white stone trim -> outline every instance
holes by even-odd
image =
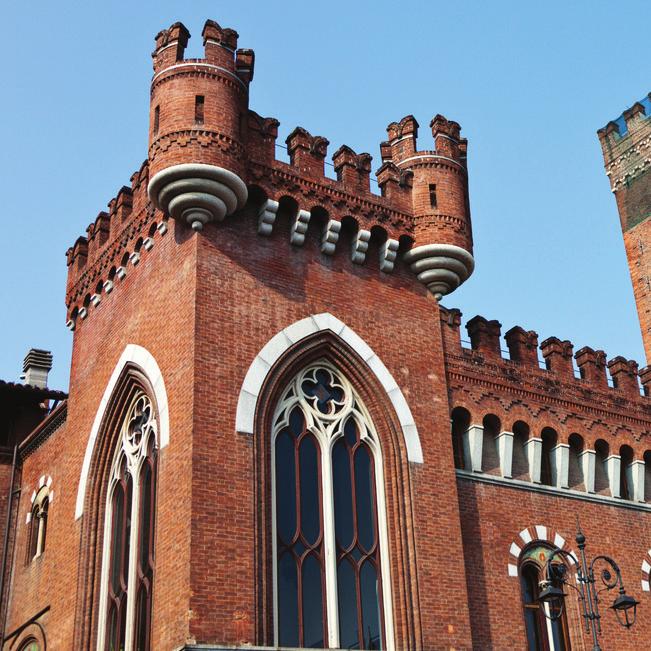
[[[390,399],[403,431],[408,460],[417,463],[423,463],[423,455],[417,427],[405,397],[390,372],[366,342],[340,320],[327,312],[307,317],[290,325],[270,339],[253,360],[245,376],[240,392],[237,405],[235,429],[239,432],[253,434],[255,413],[258,397],[266,376],[273,365],[293,344],[319,331],[329,330],[346,342],[363,360],[375,375]]]
[[[83,514],[85,494],[93,452],[102,421],[116,385],[125,366],[130,363],[139,366],[147,377],[153,389],[159,417],[159,445],[161,449],[167,446],[169,442],[169,422],[168,403],[164,380],[159,367],[155,359],[148,350],[141,346],[134,344],[128,344],[122,354],[109,380],[97,410],[89,436],[80,476],[75,513],[75,519],[79,519]]]
[[[365,261],[368,248],[368,243],[371,235],[370,231],[363,229],[359,229],[353,239],[351,253],[351,261],[355,264],[363,264]]]
[[[399,246],[398,240],[389,238],[380,246],[380,270],[386,273],[392,272],[394,268],[394,264],[396,259]]]
[[[536,524],[538,525],[529,526],[519,532],[518,537],[513,540],[510,544],[508,553],[509,557],[507,565],[507,575],[510,577],[518,577],[519,573],[518,568],[519,568],[520,556],[523,550],[527,545],[538,542],[546,543],[559,548],[571,554],[572,558],[567,559],[571,565],[576,565],[576,556],[570,549],[566,542],[565,538],[551,528],[544,525]]]
[[[271,235],[276,218],[279,205],[278,201],[267,199],[261,206],[258,216],[258,234],[267,236]]]
[[[302,246],[305,240],[305,236],[311,216],[311,213],[303,209],[299,209],[295,217],[291,228],[290,243],[296,246]]]
[[[339,238],[341,227],[341,222],[334,219],[329,219],[322,236],[321,241],[321,252],[327,255],[333,255]]]
[[[642,578],[641,583],[642,590],[645,592],[651,591],[651,548],[646,553],[641,565]]]

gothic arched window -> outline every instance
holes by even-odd
[[[336,369],[325,362],[318,362],[302,370],[286,388],[274,414],[272,443],[274,580],[275,644],[286,647],[361,649],[386,649],[393,647],[389,572],[382,458],[378,438],[369,415],[350,383]]]
[[[547,618],[543,609],[549,607],[546,603],[542,608],[538,598],[540,591],[539,583],[545,578],[545,569],[547,561],[551,553],[551,549],[542,545],[538,545],[526,549],[521,559],[520,570],[521,593],[524,612],[528,651],[571,651],[565,611],[559,619],[553,621]]]
[[[157,428],[152,404],[147,395],[139,391],[132,398],[121,426],[118,443],[111,467],[107,493],[100,602],[100,625],[98,639],[98,651],[149,651],[153,572],[156,474]]]

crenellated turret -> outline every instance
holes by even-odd
[[[419,151],[417,147],[418,124],[414,116],[407,116],[397,123],[391,123],[387,129],[389,140],[381,144],[383,165],[377,175],[384,194],[389,187],[395,193],[395,185],[391,188],[391,166],[411,173],[411,206],[414,218],[414,246],[405,256],[418,278],[438,299],[452,291],[467,279],[474,269],[466,163],[467,141],[460,137],[460,125],[437,114],[430,124],[435,146],[434,150]]]
[[[202,32],[205,54],[203,59],[183,59],[184,50],[190,34],[181,23],[176,23],[156,36],[156,48],[153,54],[154,75],[151,88],[149,165],[150,169],[149,196],[157,207],[190,224],[194,230],[200,230],[205,223],[222,219],[244,205],[248,192],[244,183],[246,155],[243,132],[248,118],[248,91],[254,68],[254,56],[252,50],[236,50],[238,34],[233,30],[221,28],[216,22],[208,20]]]

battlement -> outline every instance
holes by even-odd
[[[646,170],[651,163],[651,93],[621,114],[617,119],[611,121],[597,132],[601,143],[607,175],[609,176],[613,192],[617,192]]]
[[[457,122],[448,120],[443,116],[438,114],[429,122],[434,142],[434,150],[418,150],[417,144],[419,124],[413,115],[409,115],[396,122],[390,123],[387,128],[389,139],[381,143],[380,148],[383,163],[391,162],[398,166],[409,166],[431,164],[456,164],[465,169],[467,150],[467,139],[460,137],[461,127]]]
[[[336,180],[325,175],[329,140],[297,125],[286,139],[289,164],[276,158],[278,119],[261,116],[249,108],[249,85],[253,78],[255,57],[252,50],[238,48],[238,33],[209,19],[202,30],[204,59],[184,59],[191,32],[180,22],[156,34],[153,57],[148,158],[132,179],[132,187],[123,187],[89,226],[86,233],[68,252],[69,269],[67,298],[69,317],[101,299],[100,281],[112,268],[124,270],[121,258],[127,239],[147,239],[150,225],[170,218],[197,231],[232,216],[255,216],[258,235],[272,235],[279,212],[290,222],[290,245],[302,246],[310,221],[318,227],[321,252],[326,256],[338,253],[339,234],[346,232],[346,252],[353,264],[366,264],[369,242],[379,247],[379,270],[391,274],[399,256],[437,299],[452,291],[469,277],[474,268],[466,167],[467,144],[459,124],[438,114],[430,121],[434,150],[417,150],[418,123],[412,115],[387,126],[388,140],[380,144],[381,164],[376,173],[380,194],[371,191],[372,156],[343,144],[331,156]]]
[[[638,363],[618,356],[608,360],[604,351],[584,346],[575,352],[572,342],[551,336],[538,345],[538,334],[534,331],[528,331],[516,325],[504,334],[507,350],[501,348],[501,324],[496,320],[488,320],[482,316],[475,316],[466,323],[470,347],[464,346],[461,337],[461,312],[456,309],[440,308],[446,354],[455,358],[466,358],[478,367],[496,364],[504,367],[506,377],[512,379],[514,371],[552,379],[556,382],[566,383],[594,391],[613,392],[631,400],[642,399],[640,385],[645,396],[651,395],[651,366],[638,371]]]

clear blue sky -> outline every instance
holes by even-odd
[[[596,131],[651,90],[648,62],[649,1],[447,2],[420,1],[242,2],[139,2],[17,2],[4,5],[0,176],[2,235],[0,242],[0,337],[0,379],[17,380],[25,352],[31,347],[51,348],[55,357],[50,386],[66,389],[72,336],[65,327],[65,251],[146,158],[149,84],[154,34],[177,20],[184,22],[193,35],[187,55],[199,57],[202,25],[207,17],[240,32],[240,46],[254,48],[257,57],[250,107],[281,122],[280,143],[297,124],[330,140],[330,154],[343,144],[374,155],[374,170],[379,166],[379,145],[388,123],[411,113],[421,122],[421,146],[427,145],[429,119],[438,112],[459,122],[469,140],[470,187],[477,268],[473,277],[443,303],[463,310],[464,321],[477,314],[501,320],[504,332],[515,324],[538,331],[541,339],[553,335],[606,351],[610,358],[619,354],[645,362],[616,209],[603,168]]]

